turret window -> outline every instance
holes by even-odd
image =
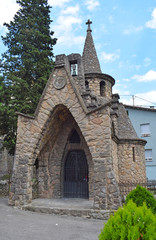
[[[134,163],[135,161],[135,149],[136,148],[132,147],[133,160]]]
[[[87,91],[89,88],[89,83],[86,79],[85,83],[85,87]]]
[[[100,94],[101,96],[105,96],[105,81],[101,81],[100,84]]]

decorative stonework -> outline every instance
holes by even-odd
[[[66,79],[65,81],[64,77],[60,76],[61,77],[56,78],[53,83],[54,87],[58,90],[59,90],[65,87],[66,83]]]

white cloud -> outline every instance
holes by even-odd
[[[86,6],[88,10],[92,11],[93,10],[98,6],[100,5],[99,1],[95,0],[86,0],[85,3]]]
[[[19,5],[16,2],[16,0],[4,0],[6,1],[1,1],[0,6],[0,28],[4,27],[3,26],[4,21],[5,22],[9,23],[12,19],[13,21],[13,18],[15,14],[18,10],[19,9]]]
[[[151,61],[151,59],[147,57],[147,58],[144,59],[144,66],[146,67],[150,65]]]
[[[149,106],[156,105],[156,91],[149,91],[151,92],[139,93],[134,96],[134,104],[136,105],[145,106]]]
[[[123,33],[126,35],[128,35],[139,32],[144,29],[142,28],[144,27],[139,26],[141,27],[130,26],[129,28],[125,29]]]
[[[128,104],[128,102],[131,96],[130,95],[129,91],[125,90],[125,88],[123,84],[117,84],[119,83],[115,84],[115,86],[113,86],[113,94],[118,93],[120,97],[120,102],[122,102],[126,104]]]
[[[156,29],[156,8],[155,8],[152,13],[152,19],[150,21],[146,22],[146,27],[154,29]]]
[[[54,30],[56,35],[62,35],[66,32],[71,32],[73,28],[73,24],[81,24],[82,20],[79,17],[70,15],[68,16],[60,15],[57,20],[57,25],[53,26]]]
[[[82,36],[75,36],[75,35],[71,33],[69,34],[68,33],[64,34],[65,35],[59,37],[57,43],[57,44],[64,45],[68,47],[70,47],[74,45],[82,45],[84,42],[84,37]],[[72,42],[71,40],[72,38]]]
[[[133,105],[133,101],[132,96],[124,96],[122,97],[121,95],[120,102],[122,102],[124,104],[129,105]]]
[[[78,4],[74,6],[70,6],[65,9],[61,11],[61,14],[67,14],[65,15],[69,14],[73,15],[77,15],[80,9],[79,5]]]
[[[48,3],[52,6],[54,6],[63,7],[65,3],[67,3],[71,1],[72,0],[48,0]]]
[[[113,93],[119,93],[120,97],[120,102],[121,102],[128,105],[140,106],[145,107],[156,106],[156,91],[145,92],[143,93],[138,93],[134,95],[132,95],[127,91],[121,90],[121,87],[118,86],[115,90],[115,92],[113,89]]]
[[[118,50],[114,53],[107,53],[103,51],[101,54],[101,59],[100,57],[101,61],[107,62],[111,62],[115,61],[115,60],[120,58],[120,50]]]
[[[145,82],[156,81],[156,71],[151,70],[146,73],[147,74],[141,75],[135,75],[131,78],[139,82]]]
[[[75,6],[71,6],[66,8],[61,11],[59,16],[58,17],[55,25],[53,25],[53,29],[55,33],[55,35],[58,39],[57,44],[57,46],[62,45],[60,46],[65,46],[70,47],[74,45],[78,45],[81,46],[84,41],[84,37],[76,34],[78,28],[81,28],[82,19],[79,13],[80,8],[78,4]]]
[[[128,82],[132,81],[128,78],[124,78],[123,81]]]

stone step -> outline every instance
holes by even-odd
[[[74,201],[63,202],[63,200],[56,200],[42,199],[32,200],[32,204],[27,205],[23,206],[23,210],[33,211],[34,212],[50,214],[59,215],[76,217],[80,217],[90,219],[98,219],[102,220],[107,221],[111,213],[112,215],[113,213],[113,211],[107,210],[97,210],[93,208],[92,203],[91,203],[88,201],[82,201],[82,204],[80,204],[81,202],[80,201],[78,205],[76,201],[74,204]]]

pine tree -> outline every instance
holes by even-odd
[[[53,47],[56,42],[56,38],[52,38],[54,32],[50,31],[50,25],[52,21],[50,19],[50,7],[47,2],[47,0],[17,0],[16,2],[20,5],[20,9],[15,15],[13,20],[8,24],[4,23],[8,30],[5,37],[2,37],[3,43],[7,47],[7,51],[2,56],[0,67],[1,73],[3,74],[3,78],[1,78],[0,91],[1,91],[0,98],[0,122],[1,120],[0,129],[0,133],[5,135],[5,145],[9,147],[12,154],[14,149],[16,134],[16,127],[17,117],[16,112],[21,112],[27,114],[33,114],[51,71],[53,67]]]

